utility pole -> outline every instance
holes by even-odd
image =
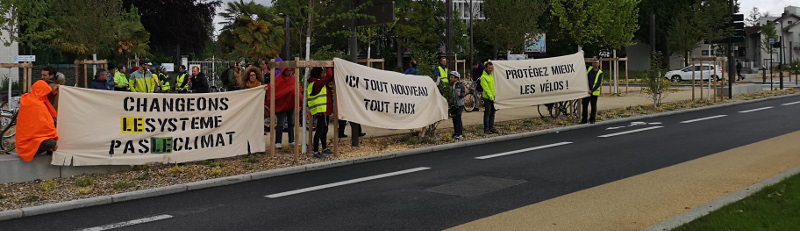
[[[350,26],[351,32],[349,38],[349,42],[350,62],[357,63],[358,54],[357,41],[356,32],[357,34],[356,19],[354,16],[350,21]],[[350,121],[351,129],[351,147],[359,147],[359,136],[361,133],[360,125]],[[357,0],[350,0],[349,5],[350,3],[350,9],[353,10],[355,9]]]
[[[728,36],[728,45],[727,49],[728,55],[728,78],[729,76],[728,87],[729,99],[732,99],[732,83],[734,80],[732,74],[734,70],[735,66],[733,58],[734,57],[732,51],[732,37],[734,36]],[[734,16],[734,1],[730,1],[730,14],[732,18]],[[733,18],[732,19],[731,22],[736,21]]]
[[[782,20],[780,23],[781,26],[779,39],[781,40],[778,42],[779,48],[779,67],[780,89],[783,90],[783,81],[784,77],[783,68],[784,57],[783,42],[782,37],[783,39],[783,31]]]
[[[290,21],[288,14],[284,14],[285,28],[285,60],[290,60]]]
[[[470,61],[469,65],[472,65],[474,62],[473,37],[474,37],[473,30],[473,16],[474,12],[472,6],[473,2],[474,1],[470,0],[469,5],[469,9],[470,15],[469,13],[470,33]]]

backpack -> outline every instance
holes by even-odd
[[[230,78],[229,73],[230,75],[230,71],[232,71],[232,68],[229,68],[222,72],[222,77],[221,79],[224,86],[229,86],[230,81],[231,82],[229,78]],[[234,81],[235,83],[235,80]]]

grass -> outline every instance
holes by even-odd
[[[740,201],[725,206],[720,209],[689,223],[675,229],[679,231],[713,230],[796,230],[800,225],[800,190],[800,175],[795,175],[784,180],[774,185],[765,188]]]
[[[115,190],[120,190],[129,188],[137,186],[136,185],[136,183],[130,182],[117,182],[116,184],[115,182],[113,186]]]
[[[93,183],[91,178],[87,177],[83,177],[76,180],[75,183],[78,187],[85,187],[91,185]]]

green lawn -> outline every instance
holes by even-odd
[[[744,230],[748,231],[759,230],[800,230],[800,175],[796,175],[780,182],[772,186],[767,187],[740,201],[728,205],[703,217],[675,229],[679,231],[720,230]]]

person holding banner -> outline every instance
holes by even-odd
[[[209,88],[207,80],[205,74],[201,72],[200,71],[198,66],[193,66],[192,69],[192,75],[190,78],[193,93],[207,93],[209,92]]]
[[[241,89],[245,89],[254,88],[260,86],[263,82],[263,78],[261,74],[259,69],[254,66],[250,66],[245,70],[243,75],[240,75],[236,81],[236,87]]]
[[[149,59],[140,59],[140,68],[132,73],[130,77],[131,78],[129,82],[130,86],[130,90],[133,92],[150,93],[154,92],[155,84],[152,73],[149,69],[152,64]]]
[[[597,105],[597,101],[600,94],[600,87],[602,83],[603,73],[599,68],[599,60],[595,58],[592,61],[592,66],[587,69],[587,76],[590,90],[588,91],[589,96],[582,99],[582,114],[580,124],[587,124],[587,119],[588,107],[591,102],[591,110],[591,114],[588,120],[589,123],[594,124],[596,121]]]
[[[179,72],[176,81],[176,90],[180,93],[184,93],[188,92],[189,84],[189,80],[185,65],[180,65],[179,70]]]
[[[417,61],[415,60],[411,60],[410,62],[410,66],[404,73],[404,74],[409,75],[420,75],[421,73],[421,72],[417,66]]]
[[[114,76],[115,87],[114,90],[117,91],[128,91],[128,79],[126,76],[127,70],[127,66],[126,68],[125,64],[120,63],[117,67],[117,71],[118,70]]]
[[[59,91],[59,85],[52,88],[46,83],[54,76],[47,73],[56,73],[51,69],[46,68],[42,72],[42,79],[34,83],[30,92],[21,96],[20,101],[20,107],[17,119],[17,128],[15,138],[15,147],[19,156],[25,161],[31,161],[35,156],[44,155],[56,150],[58,137],[56,129],[57,112],[48,99],[48,95],[57,95]]]
[[[333,75],[329,74],[324,77],[321,76],[323,69],[320,67],[316,67],[311,70],[308,82],[307,96],[308,98],[308,109],[311,115],[313,115],[316,120],[316,125],[313,140],[313,156],[316,158],[323,159],[326,157],[322,154],[334,154],[331,150],[327,148],[327,137],[329,116],[332,114],[333,108],[332,110],[333,101],[330,93],[329,95],[327,85],[333,81]],[[320,141],[323,151],[319,153],[319,145]]]
[[[107,82],[108,78],[108,73],[106,70],[102,69],[98,69],[96,75],[95,73],[94,79],[90,83],[89,88],[93,89],[104,90],[112,90],[108,88]]]
[[[452,119],[453,121],[454,131],[451,138],[458,140],[459,139],[463,139],[463,130],[462,113],[464,110],[464,98],[466,90],[462,83],[459,80],[461,75],[456,71],[451,71],[449,77],[449,82],[453,83],[452,88],[453,93],[454,101],[457,107],[453,113],[450,113],[453,115]]]
[[[484,131],[486,134],[499,133],[494,127],[495,117],[496,110],[494,105],[495,103],[495,90],[493,74],[494,66],[490,61],[485,64],[485,69],[483,73],[480,78],[480,83],[483,90],[482,95],[485,110],[484,113]]]

